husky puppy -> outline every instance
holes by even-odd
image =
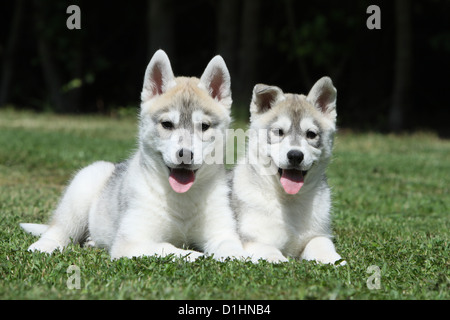
[[[50,225],[20,224],[24,229],[36,235],[42,234],[39,240],[28,248],[32,251],[36,250],[50,253],[56,249],[62,250],[70,241],[83,242],[89,237],[90,243],[108,250],[112,258],[159,255],[164,256],[171,254],[193,260],[203,255],[197,249],[218,259],[229,257],[240,258],[246,256],[236,230],[236,224],[229,203],[229,191],[223,161],[212,163],[206,161],[213,150],[223,148],[223,141],[213,137],[223,136],[231,121],[230,112],[231,103],[230,76],[224,60],[219,56],[214,57],[207,66],[201,78],[174,77],[169,59],[164,51],[159,50],[153,56],[146,70],[141,97],[138,142],[138,149],[130,159],[122,163],[96,162],[78,172],[69,185],[53,215]]]
[[[235,167],[232,185],[232,201],[237,218],[238,228],[245,249],[255,261],[261,258],[273,262],[287,261],[287,256],[326,263],[333,263],[342,258],[336,252],[331,238],[330,219],[331,200],[325,172],[332,153],[333,137],[336,130],[336,91],[330,78],[324,77],[315,83],[308,95],[286,94],[278,87],[258,84],[254,87],[250,110],[251,114],[250,131],[260,133],[250,138],[247,150],[248,161]]]

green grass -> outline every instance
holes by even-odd
[[[222,263],[205,257],[193,263],[153,257],[112,261],[104,250],[70,245],[64,252],[51,255],[26,252],[27,247],[36,239],[20,230],[19,222],[46,222],[66,183],[76,170],[96,160],[120,161],[128,157],[135,149],[136,119],[111,119],[89,116],[69,117],[2,110],[0,117],[0,299],[450,299],[449,213],[450,197],[450,141],[441,140],[432,134],[422,133],[400,136],[371,133],[358,134],[342,131],[337,135],[334,157],[329,169],[329,180],[334,196],[333,224],[337,249],[349,264],[339,268],[302,261],[292,261],[278,265],[233,261]],[[366,271],[371,264],[380,268],[381,288],[371,291],[367,286],[367,280],[372,274]],[[66,282],[74,275],[66,269],[75,264],[80,270],[80,289],[69,289]]]

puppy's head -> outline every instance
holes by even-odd
[[[140,129],[139,138],[141,150],[149,165],[156,166],[160,171],[162,167],[167,173],[169,184],[175,192],[183,193],[188,191],[194,183],[197,171],[201,169],[207,157],[221,140],[213,137],[223,135],[230,122],[231,93],[230,86],[230,76],[224,61],[220,56],[216,56],[210,61],[201,78],[174,77],[168,57],[164,51],[160,50],[155,53],[146,70],[141,98]]]
[[[251,114],[251,127],[258,130],[265,129],[267,134],[265,143],[260,141],[258,146],[260,154],[269,158],[272,166],[276,168],[273,172],[279,175],[281,185],[287,194],[297,194],[307,179],[308,175],[314,174],[319,168],[324,169],[322,164],[326,164],[331,156],[333,141],[333,136],[336,129],[336,91],[330,78],[324,77],[315,83],[308,95],[285,94],[279,87],[259,84],[254,87],[252,100],[250,108]]]

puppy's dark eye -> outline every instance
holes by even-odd
[[[274,129],[273,132],[275,136],[280,136],[280,137],[284,135],[284,131],[281,129]]]
[[[210,128],[210,124],[204,123],[202,123],[202,130],[203,132],[208,130]]]
[[[318,136],[317,135],[315,132],[311,131],[307,131],[306,136],[308,139],[314,139]]]
[[[170,130],[174,128],[174,126],[172,122],[168,121],[164,121],[162,122],[161,123],[162,127],[165,129]]]

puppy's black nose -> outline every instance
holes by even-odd
[[[177,153],[177,158],[180,164],[191,164],[194,156],[192,151],[188,150],[190,149],[182,148]]]
[[[289,161],[289,163],[295,166],[298,165],[303,161],[304,155],[301,151],[297,150],[291,150],[287,153],[287,157]]]

